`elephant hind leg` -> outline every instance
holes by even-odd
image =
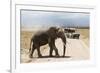
[[[32,50],[30,52],[29,57],[32,58],[33,58],[33,54],[36,48],[33,46],[32,45]]]

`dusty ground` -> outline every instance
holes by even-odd
[[[78,29],[76,32],[80,33],[81,37],[80,35],[80,39],[68,39],[67,37],[67,42],[68,42],[66,46],[67,46],[66,49],[67,49],[66,52],[66,56],[65,58],[59,57],[61,58],[57,58],[53,57],[53,58],[48,57],[49,53],[49,49],[48,44],[41,47],[41,52],[43,56],[46,56],[43,58],[37,58],[37,51],[35,51],[34,55],[33,53],[34,58],[31,59],[27,56],[29,55],[28,51],[30,43],[30,39],[34,33],[37,33],[34,31],[24,31],[26,30],[22,31],[21,32],[21,41],[20,39],[21,43],[21,63],[29,63],[34,62],[32,63],[37,62],[44,62],[51,61],[49,62],[56,61],[63,61],[78,60],[85,60],[89,59],[89,50],[90,52],[89,45],[89,29]],[[62,56],[63,50],[63,45],[61,41],[61,39],[57,39],[56,41],[56,45],[58,49],[60,56]],[[55,55],[55,52],[53,52],[53,55]]]

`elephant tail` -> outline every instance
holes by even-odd
[[[31,52],[32,46],[31,48],[32,44],[32,39],[31,39],[30,44],[29,53]]]

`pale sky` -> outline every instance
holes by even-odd
[[[39,26],[37,27],[44,26],[53,26],[51,25],[57,26],[55,25],[63,26],[61,25],[68,26],[77,26],[77,25],[81,27],[88,27],[89,25],[89,21],[90,17],[89,13],[79,13],[65,12],[57,12],[43,11],[33,11],[29,10],[31,11],[27,10],[21,10],[21,26],[26,27],[30,27]]]

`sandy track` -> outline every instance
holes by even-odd
[[[75,60],[88,59],[89,57],[89,47],[86,45],[85,44],[82,40],[78,39],[80,40],[75,39],[71,39],[67,41],[69,42],[67,45],[68,50],[67,48],[67,54],[71,55],[72,59]],[[69,47],[68,48],[68,46],[69,46]]]
[[[35,51],[33,55],[35,57],[31,59],[28,57],[29,52],[28,54],[28,49],[21,49],[21,63],[25,63],[34,62],[32,63],[39,62],[49,62],[47,61],[51,62],[54,61],[52,62],[59,61],[63,61],[78,60],[84,60],[89,59],[89,47],[80,39],[67,39],[66,50],[66,56],[70,56],[70,58],[64,57],[66,58],[59,57],[61,58],[54,58],[56,57],[51,58],[45,57],[47,58],[37,58],[37,51]],[[61,57],[63,53],[63,42],[62,44],[61,39],[57,39],[55,45],[56,43],[57,49],[58,47],[58,51],[60,55]],[[48,46],[49,45],[46,45],[41,47],[41,52],[43,56],[48,56],[49,54],[49,50],[50,50]],[[55,55],[55,53],[53,50],[53,55]]]

